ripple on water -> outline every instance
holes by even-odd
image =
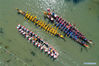
[[[54,10],[57,10],[57,12],[60,11],[64,4],[64,0],[37,0],[32,2],[32,0],[29,0],[29,1],[27,0],[26,4],[28,8],[32,8],[32,10],[33,12],[38,12],[38,11],[36,11],[37,9],[42,10],[43,9],[43,10],[46,10],[46,8],[50,8]],[[35,5],[34,3],[36,3]],[[35,7],[37,7],[35,8]],[[34,7],[33,7],[34,6]],[[35,10],[34,10],[35,9]]]

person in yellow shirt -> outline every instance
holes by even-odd
[[[41,27],[45,26],[44,25],[44,22],[42,22]]]
[[[32,19],[32,23],[34,20],[34,19],[38,18],[36,16]]]
[[[45,28],[46,31],[49,26],[49,23]]]
[[[32,15],[29,19],[31,21],[33,17]]]

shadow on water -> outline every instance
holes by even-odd
[[[2,27],[0,27],[0,33],[3,34],[4,32]]]
[[[12,42],[12,40],[10,39],[6,40],[9,42]]]
[[[64,0],[67,2],[74,2],[72,3],[77,4],[81,2],[81,1],[85,1],[83,0]]]
[[[8,49],[8,46],[3,47],[6,49]]]
[[[12,59],[9,59],[5,62],[9,63],[11,60]]]
[[[32,56],[35,56],[35,52],[31,51]]]
[[[82,47],[81,46],[81,51],[82,53],[85,49],[87,53],[88,52],[88,48]]]

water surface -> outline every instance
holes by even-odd
[[[99,63],[99,52],[98,54],[99,42],[99,25],[99,1],[97,0],[84,0],[77,2],[79,3],[74,3],[73,0],[19,0],[21,1],[15,0],[0,0],[0,66],[39,66],[87,66],[89,65],[85,65],[84,62],[96,62],[96,65],[92,65],[95,66],[99,66],[98,61]],[[93,40],[93,41],[96,45],[91,47],[88,49],[87,50],[82,47],[82,51],[81,48],[81,46],[66,36],[66,41],[65,41],[61,39],[50,35],[46,32],[43,31],[39,28],[35,26],[35,25],[24,20],[24,18],[22,15],[18,15],[16,9],[14,8],[18,8],[25,11],[29,11],[32,15],[36,15],[38,18],[46,21],[43,16],[43,11],[47,9],[45,8],[50,8],[56,12],[54,13],[56,13],[61,16],[66,20],[72,22],[70,23],[76,24],[76,25],[80,32],[81,32],[89,39]],[[17,32],[16,27],[19,24],[21,24],[25,26],[29,29],[36,33],[42,38],[54,47],[60,54],[60,55],[57,60],[54,61],[45,54],[39,51],[40,50],[36,48],[25,39]],[[32,51],[35,55],[31,54]]]

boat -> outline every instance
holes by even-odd
[[[83,45],[85,45],[85,47],[89,47],[88,46],[85,42],[92,44],[92,41],[87,39],[86,38],[86,37],[75,28],[76,27],[71,24],[69,24],[71,23],[64,20],[60,17],[55,14],[56,13],[50,12],[50,9],[46,10],[48,11],[44,11],[44,16],[48,18],[52,23],[54,23],[55,26],[59,29],[64,32],[64,37],[65,35],[71,38],[77,42]]]
[[[59,55],[59,53],[50,45],[39,37],[38,35],[26,28],[24,28],[26,27],[19,24],[18,25],[17,27],[16,27],[19,33],[22,35],[35,46],[39,48],[40,50],[44,50],[44,52],[48,54],[51,58],[56,59],[57,59],[57,58]]]
[[[16,9],[18,13],[18,14],[22,14],[24,17],[24,19],[27,19],[32,22],[36,25],[37,25],[41,28],[45,30],[43,31],[46,31],[50,33],[51,33],[51,35],[57,36],[65,40],[67,39],[63,38],[65,37],[56,31],[58,30],[54,28],[56,27],[52,27],[52,25],[48,24],[47,25],[44,21],[37,19],[37,16],[32,16],[28,13],[24,12],[21,10],[17,8]]]
[[[50,12],[50,9],[48,7],[47,11],[44,11],[44,15],[49,19],[50,19],[52,23],[54,23],[56,27],[57,27],[62,31],[65,33],[66,36],[68,32],[71,31],[75,33],[77,36],[78,34],[78,38],[81,39],[86,42],[90,44],[92,44],[92,40],[88,40],[81,32],[79,32],[73,24],[70,24],[70,22],[63,20],[62,17],[60,17],[56,14],[54,12]],[[66,30],[67,28],[67,32]]]

